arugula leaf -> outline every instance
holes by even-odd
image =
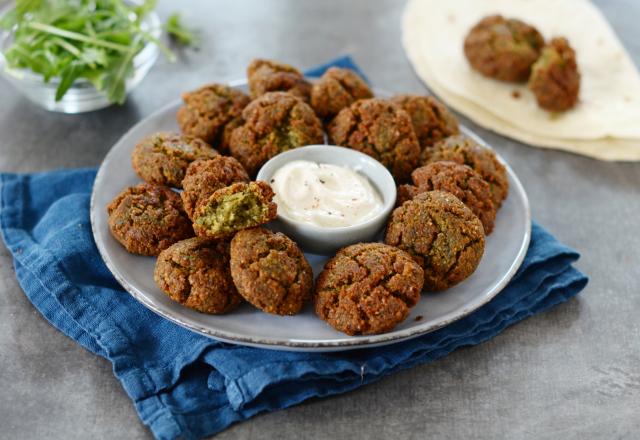
[[[82,65],[76,62],[71,62],[62,70],[60,75],[61,79],[56,92],[55,100],[59,102],[66,93],[73,83],[80,75],[82,72]]]
[[[187,46],[194,46],[198,44],[198,38],[195,31],[189,29],[182,23],[181,16],[177,13],[173,13],[168,19],[165,25],[165,28],[169,35],[174,38],[180,43]]]
[[[15,5],[0,17],[0,27],[12,32],[11,44],[4,53],[9,69],[28,69],[42,76],[44,83],[58,77],[59,83],[56,93],[56,100],[60,100],[77,79],[84,78],[91,82],[97,89],[105,93],[111,102],[123,103],[126,97],[126,80],[134,74],[134,58],[146,44],[156,44],[171,62],[176,56],[154,34],[152,30],[145,28],[142,21],[156,6],[156,0],[144,0],[133,5],[125,0],[16,0]],[[179,17],[174,14],[170,18],[166,29],[183,44],[195,44],[195,35],[182,24]]]

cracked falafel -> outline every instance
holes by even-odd
[[[373,98],[356,101],[350,106],[341,110],[328,127],[328,136],[333,144],[348,147],[369,155],[378,160],[389,169],[398,182],[403,182],[408,179],[412,170],[419,164],[420,148],[408,113],[387,100]]]
[[[240,294],[249,302],[258,308],[268,313],[283,315],[293,315],[298,313],[304,304],[312,298],[313,276],[312,270],[306,258],[298,246],[288,237],[281,233],[276,233],[262,227],[240,230],[233,238],[231,242],[231,271],[234,282]]]
[[[357,73],[352,70],[347,68],[331,67],[322,75],[318,81],[313,84],[311,92],[311,105],[318,116],[328,121],[334,117],[341,110],[349,106],[354,102],[360,99],[373,98],[373,93],[365,81]]]
[[[185,210],[190,219],[192,218],[196,207],[202,202],[207,200],[215,191],[238,182],[250,182],[249,176],[240,163],[233,157],[220,155],[208,160],[198,160],[188,166],[185,177],[182,183],[184,189],[181,194]]]
[[[536,28],[520,20],[514,19],[508,19],[500,15],[492,15],[484,18],[472,27],[464,41],[464,53],[471,66],[485,76],[502,81],[517,82],[523,82],[527,80],[531,71],[531,67],[538,58],[544,44],[544,39]]]
[[[453,286],[470,276],[476,269],[484,252],[485,236],[482,224],[476,215],[453,194],[440,191],[430,191],[418,195],[394,210],[388,223],[384,241],[388,245],[395,246],[409,253],[424,270],[424,289],[431,291],[441,291]]]
[[[269,92],[252,101],[243,111],[244,123],[231,132],[230,147],[231,153],[244,167],[251,176],[255,176],[259,168],[269,159],[282,152],[305,145],[322,144],[324,140],[322,125],[310,106],[298,98],[288,93],[282,92]]]
[[[155,184],[182,188],[182,182],[189,164],[198,159],[209,159],[218,155],[217,151],[210,147],[207,143],[200,139],[192,136],[166,132],[159,132],[144,138],[136,145],[132,154],[132,166],[137,175],[147,182]]]
[[[237,124],[244,108],[249,104],[250,100],[248,96],[238,89],[222,84],[209,84],[182,95],[184,105],[179,108],[177,115],[177,120],[181,130],[185,134],[197,137],[224,152],[229,147],[225,143],[225,127],[229,124]]]
[[[146,183],[142,183],[135,186],[127,188],[114,198],[107,206],[109,228],[113,236],[131,253],[149,256],[155,256],[175,242],[194,236],[191,224],[183,208],[180,196],[169,188],[162,186]]]
[[[237,231],[265,224],[275,218],[277,213],[276,204],[272,201],[274,194],[272,189],[265,181],[248,182],[239,182],[215,191],[209,198],[198,205],[193,215],[193,227],[197,236],[212,238],[222,238],[232,235]]]
[[[424,272],[409,254],[397,248],[380,243],[360,243],[343,248],[325,264],[324,270],[317,278],[314,297],[316,314],[334,328],[349,335],[374,334],[384,333],[391,330],[408,316],[410,309],[419,301],[424,281]]]
[[[242,301],[232,280],[230,269],[229,243],[225,241],[219,241],[209,240],[198,237],[194,237],[189,239],[178,242],[161,252],[157,260],[154,272],[154,280],[161,290],[173,300],[185,306],[203,313],[214,314],[223,314],[233,309]]]

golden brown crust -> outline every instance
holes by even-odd
[[[249,104],[243,112],[244,123],[233,131],[231,135],[230,146],[231,153],[244,167],[251,176],[255,176],[260,167],[268,160],[274,156],[284,151],[306,145],[321,144],[324,140],[322,124],[309,105],[292,95],[284,92],[271,92],[263,95]]]
[[[389,169],[398,182],[402,183],[408,179],[412,170],[419,164],[420,148],[409,115],[403,110],[386,100],[373,98],[354,102],[351,106],[340,111],[328,127],[328,133],[331,143],[351,148],[363,152],[378,160]]]
[[[383,333],[391,330],[408,316],[410,309],[419,301],[424,279],[423,271],[407,253],[396,248],[380,243],[360,243],[341,249],[325,266],[323,271],[318,277],[315,290],[315,306],[316,314],[336,329],[350,335]]]
[[[204,313],[213,314],[223,314],[233,309],[240,303],[241,298],[236,289],[231,276],[230,269],[229,243],[224,241],[213,241],[195,237],[177,243],[166,249],[158,257],[154,272],[154,280],[163,292],[175,301],[185,306]]]
[[[421,161],[422,165],[426,165],[433,162],[442,161],[451,161],[468,166],[478,173],[490,186],[491,199],[496,209],[499,209],[503,201],[508,195],[509,186],[507,174],[505,166],[499,161],[493,151],[480,145],[472,139],[464,135],[453,135],[435,144],[433,148],[423,150]]]
[[[541,57],[533,66],[528,86],[534,94],[539,106],[548,111],[559,112],[568,110],[577,104],[580,86],[580,74],[577,67],[575,51],[571,47],[565,38],[554,38],[543,48]]]
[[[464,42],[464,53],[472,67],[485,76],[503,81],[522,82],[526,81],[529,76],[533,63],[537,60],[545,40],[536,28],[516,19],[507,19],[499,15],[493,15],[484,18],[471,28]]]
[[[436,190],[452,193],[476,214],[481,221],[486,235],[493,231],[496,214],[496,210],[491,199],[489,184],[476,172],[468,166],[448,161],[438,161],[419,168],[413,171],[412,176],[415,191],[411,197],[403,195],[405,201],[420,193]]]
[[[431,96],[403,95],[397,95],[390,100],[407,112],[411,118],[413,127],[421,147],[421,151],[432,146],[437,142],[449,136],[460,133],[457,120],[453,114],[439,101]]]
[[[150,256],[157,255],[175,242],[194,236],[190,221],[184,211],[180,197],[177,193],[166,187],[145,183],[136,186],[127,188],[112,200],[107,207],[109,218],[108,222],[111,233],[129,252],[137,254]]]
[[[409,253],[424,270],[426,290],[435,291],[445,290],[470,276],[478,266],[484,251],[484,232],[481,222],[475,214],[452,194],[439,191],[430,191],[419,195],[394,210],[387,226],[384,243],[400,248]]]
[[[311,90],[311,84],[305,79],[303,74],[297,69],[287,64],[271,60],[255,59],[249,65],[247,69],[248,82],[251,98],[255,99],[266,93],[278,91],[286,92],[298,97],[304,101],[309,102]]]
[[[298,313],[304,304],[311,299],[312,292],[313,276],[311,268],[303,253],[295,243],[285,235],[281,233],[276,233],[261,227],[239,231],[231,241],[231,271],[234,282],[240,294],[249,302],[265,312],[280,315],[293,315]]]
[[[330,120],[341,110],[349,106],[357,100],[372,98],[373,93],[367,84],[357,73],[350,69],[345,68],[331,67],[324,73],[318,81],[313,84],[311,94],[311,105],[318,116],[326,120]]]
[[[209,159],[218,155],[217,151],[212,148],[204,141],[196,137],[167,132],[159,132],[144,138],[136,146],[132,154],[132,165],[134,170],[139,177],[149,183],[182,188],[182,182],[189,164],[198,159]]]
[[[228,156],[218,156],[209,160],[199,160],[194,162],[188,167],[185,178],[182,183],[184,189],[181,194],[182,199],[186,213],[191,219],[197,206],[208,199],[217,190],[238,182],[250,182],[249,176],[242,166],[235,158]]]
[[[185,104],[178,110],[177,117],[178,123],[183,133],[197,137],[225,152],[225,147],[223,140],[223,135],[225,126],[239,117],[250,100],[248,96],[238,89],[222,84],[209,84],[190,92],[184,93],[182,97]]]

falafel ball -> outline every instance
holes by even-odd
[[[230,146],[231,153],[244,167],[251,176],[255,176],[260,167],[269,159],[282,152],[305,145],[316,144],[322,144],[324,140],[322,125],[310,106],[297,97],[285,92],[269,92],[252,101],[243,112],[244,123],[233,131],[231,135]]]
[[[412,174],[412,179],[417,193],[411,198],[420,193],[436,190],[448,192],[454,195],[475,213],[481,221],[486,235],[490,234],[494,227],[496,211],[490,196],[490,188],[488,183],[476,172],[468,166],[448,161],[438,161],[416,169]]]
[[[440,191],[430,191],[418,195],[394,210],[387,226],[384,242],[389,245],[395,246],[409,253],[424,270],[425,278],[425,290],[438,291],[444,290],[464,280],[474,272],[478,265],[484,252],[485,236],[482,224],[476,215],[453,194]]]
[[[302,101],[309,102],[311,91],[311,84],[305,79],[303,74],[297,69],[290,65],[272,60],[258,59],[254,59],[249,65],[247,69],[247,75],[250,94],[252,99],[256,99],[266,93],[277,91],[287,92],[302,99]]]
[[[261,181],[246,183],[242,182],[233,184],[215,191],[208,199],[197,206],[193,216],[193,227],[197,236],[212,238],[222,238],[232,235],[237,231],[265,224],[275,218],[277,213],[277,205],[272,201],[274,194],[268,183]]]
[[[178,124],[183,133],[197,137],[222,151],[226,151],[223,136],[226,125],[233,122],[237,124],[243,109],[249,104],[250,100],[248,96],[238,89],[222,84],[210,84],[182,95],[184,105],[178,110],[177,117]]]
[[[324,73],[318,81],[313,84],[311,92],[311,105],[318,116],[326,120],[330,120],[341,110],[349,106],[358,99],[365,99],[374,97],[373,93],[367,84],[357,73],[350,69],[346,68],[331,67]]]
[[[464,52],[467,59],[473,68],[485,76],[503,81],[518,82],[526,81],[531,71],[531,67],[538,58],[544,44],[544,39],[535,27],[516,19],[507,19],[500,15],[492,15],[484,18],[471,28],[464,41]]]
[[[146,183],[142,183],[135,186],[127,188],[114,198],[107,206],[109,227],[112,234],[129,252],[142,255],[155,256],[174,243],[193,236],[194,234],[191,224],[185,212],[179,195],[167,187]]]
[[[468,136],[460,134],[449,137],[435,144],[432,149],[428,149],[423,151],[421,159],[422,166],[433,162],[442,161],[450,161],[469,166],[481,176],[489,185],[490,189],[491,199],[496,210],[500,208],[503,201],[507,196],[509,187],[507,174],[505,166],[498,160],[495,153],[490,149],[479,144]]]
[[[397,248],[380,243],[360,243],[343,248],[325,264],[324,269],[317,279],[314,298],[316,314],[334,328],[349,335],[374,334],[384,333],[391,330],[408,316],[410,309],[419,302],[424,280],[424,272],[409,254]]]
[[[534,63],[529,80],[528,86],[535,96],[539,106],[547,111],[560,112],[568,110],[574,106],[578,99],[580,84],[580,74],[577,67],[575,51],[571,47],[565,38],[554,38],[543,48],[540,58]]]
[[[161,290],[173,300],[185,306],[203,313],[212,314],[223,314],[233,309],[242,301],[232,280],[230,266],[229,243],[225,241],[216,241],[196,237],[178,242],[160,253],[157,260],[154,272],[154,280]]]
[[[409,177],[411,172],[419,164],[420,147],[414,131],[410,117],[408,113],[387,100],[374,98],[356,101],[350,106],[341,110],[328,127],[328,133],[331,143],[351,148],[369,155],[378,160],[389,169],[398,182],[405,182]]]
[[[304,304],[312,298],[313,276],[311,267],[299,247],[288,237],[281,233],[276,233],[261,227],[241,230],[234,236],[231,242],[231,273],[235,284],[241,296],[258,308],[268,313],[283,315],[293,315],[298,313]]]
[[[432,96],[404,95],[396,95],[390,101],[399,106],[408,113],[411,118],[414,130],[421,148],[421,150],[432,147],[434,143],[452,135],[459,133],[459,129],[458,122],[455,116],[449,111],[445,105]]]
[[[220,155],[208,160],[199,160],[194,162],[187,167],[186,175],[182,183],[184,189],[181,194],[185,210],[189,218],[193,218],[193,214],[197,206],[204,201],[208,200],[213,193],[218,190],[234,183],[251,181],[246,171],[236,159],[230,156],[224,156]]]
[[[198,159],[209,159],[218,155],[217,151],[210,147],[207,143],[200,139],[192,136],[166,132],[160,132],[147,136],[136,145],[132,154],[132,165],[134,170],[140,178],[150,183],[182,188],[182,182],[189,164]]]

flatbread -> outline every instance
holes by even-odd
[[[465,115],[481,126],[505,136],[515,139],[528,144],[545,148],[554,148],[588,156],[601,160],[614,161],[640,161],[640,142],[632,139],[602,138],[592,140],[574,139],[555,139],[547,137],[534,135],[519,129],[508,122],[495,116],[483,108],[452,93],[443,88],[435,79],[429,70],[428,64],[420,60],[421,54],[411,50],[411,46],[404,43],[408,54],[417,73],[425,82],[434,93],[448,105],[457,111]]]
[[[640,139],[640,75],[627,53],[601,13],[587,0],[560,1],[556,0],[458,0],[446,2],[437,0],[410,0],[405,10],[403,25],[403,37],[405,48],[417,72],[425,69],[417,63],[427,64],[432,79],[449,95],[455,95],[528,135],[554,140],[591,140],[611,137],[627,139],[626,144]],[[483,17],[496,13],[521,19],[537,27],[547,39],[556,36],[565,36],[576,51],[579,68],[582,75],[580,101],[574,109],[560,114],[553,114],[539,108],[531,92],[524,85],[507,83],[487,78],[472,70],[463,53],[463,41],[470,28]],[[518,99],[512,97],[515,90],[521,95]]]

